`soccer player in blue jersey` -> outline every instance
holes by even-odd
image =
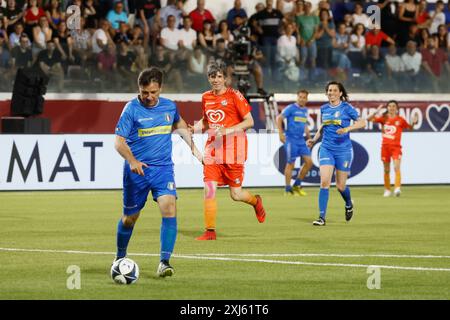
[[[306,192],[302,188],[301,184],[306,175],[312,167],[311,150],[306,146],[305,136],[308,141],[310,138],[310,132],[307,123],[308,112],[306,105],[309,94],[307,90],[302,89],[297,92],[297,99],[296,103],[288,105],[277,118],[277,125],[279,132],[279,137],[284,146],[286,154],[285,179],[285,195],[296,195],[305,196]],[[297,176],[293,185],[291,187],[292,172],[295,166],[295,162],[298,157],[302,157],[303,165]],[[283,129],[283,123],[286,118],[286,130]]]
[[[320,178],[319,205],[320,217],[312,224],[318,226],[324,226],[326,223],[326,214],[329,195],[329,190],[334,169],[336,169],[336,186],[345,201],[345,217],[346,221],[351,221],[353,214],[353,204],[349,188],[346,184],[353,158],[353,150],[349,132],[365,127],[366,122],[361,118],[356,110],[348,101],[348,96],[344,87],[341,83],[332,81],[327,84],[326,92],[329,102],[321,106],[321,125],[314,138],[307,141],[307,145],[311,147],[317,142],[321,135],[323,136],[319,152]]]
[[[161,248],[160,255],[160,263],[157,270],[157,275],[161,277],[171,276],[174,272],[173,267],[168,263],[174,248],[177,235],[176,202],[176,190],[174,176],[174,167],[172,159],[172,146],[171,133],[174,128],[190,147],[192,152],[198,160],[202,162],[202,155],[194,145],[191,134],[185,122],[178,113],[176,105],[173,101],[160,97],[163,73],[158,69],[153,67],[141,72],[138,78],[139,96],[127,103],[121,115],[116,128],[115,148],[125,160],[123,178],[123,215],[119,221],[117,231],[117,250],[116,259],[122,258],[126,256],[128,244],[135,224],[146,202],[148,194],[151,190],[153,199],[158,204],[162,217],[160,233]]]

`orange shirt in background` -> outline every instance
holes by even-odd
[[[373,122],[382,124],[383,128],[382,129],[382,138],[383,136],[382,145],[401,146],[401,136],[404,129],[410,129],[412,128],[403,117],[398,116],[392,117],[385,116],[381,117],[376,117]]]

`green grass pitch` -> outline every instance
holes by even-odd
[[[450,299],[450,186],[404,186],[401,198],[382,198],[383,187],[351,187],[356,214],[350,223],[345,223],[343,202],[335,187],[330,193],[327,227],[313,227],[312,222],[317,216],[317,188],[306,188],[308,197],[282,197],[282,189],[249,189],[262,195],[267,214],[266,223],[258,224],[251,207],[230,200],[227,189],[218,190],[218,240],[202,242],[194,240],[203,230],[202,190],[178,190],[179,198],[177,204],[179,233],[172,262],[176,275],[162,280],[154,275],[158,264],[160,216],[154,201],[149,201],[137,224],[128,250],[129,256],[139,264],[141,272],[138,282],[129,286],[115,285],[109,277],[109,269],[114,256],[116,226],[121,213],[121,191],[4,192],[0,193],[0,299],[244,299],[249,300],[288,299]],[[67,281],[71,274],[66,271],[71,264],[80,267],[81,289],[67,289]],[[380,289],[368,290],[368,266],[380,265]]]

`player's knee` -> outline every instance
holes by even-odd
[[[330,188],[330,184],[332,184],[328,181],[321,181],[320,186],[322,189],[328,189]]]
[[[211,182],[205,182],[205,195],[204,193],[205,199],[214,199],[216,195],[216,189],[213,183]]]
[[[336,186],[338,190],[338,191],[343,192],[344,192],[346,188],[346,184],[342,184],[341,182],[341,184],[337,183]]]
[[[138,218],[139,214],[135,214],[136,215],[127,216],[123,216],[122,221],[122,222],[125,227],[129,228],[133,227],[136,222]]]
[[[241,199],[241,197],[240,192],[236,192],[238,191],[231,190],[230,192],[230,196],[232,199],[232,200],[236,201],[240,201]]]

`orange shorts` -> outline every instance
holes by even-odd
[[[209,165],[204,165],[204,171],[203,169],[204,177],[204,182],[211,181],[216,181],[219,186],[229,185],[231,187],[241,187],[243,182],[244,174],[244,164],[211,164]]]
[[[400,160],[402,155],[402,148],[401,146],[391,145],[382,145],[381,156],[382,161],[387,163],[391,161],[391,157],[394,160]]]

